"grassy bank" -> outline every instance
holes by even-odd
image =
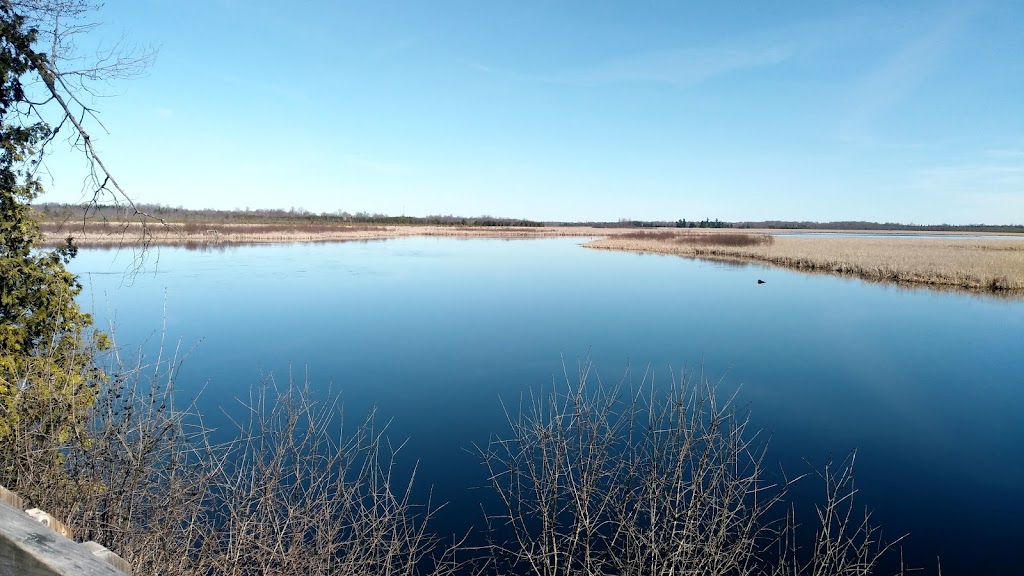
[[[586,227],[561,227],[425,226],[388,226],[356,224],[292,223],[219,223],[191,222],[165,225],[154,223],[144,227],[137,223],[82,221],[61,222],[49,221],[42,223],[42,229],[49,244],[62,243],[69,235],[78,246],[108,246],[148,244],[159,245],[230,244],[301,242],[324,242],[383,239],[413,236],[507,238],[608,236],[609,231]]]
[[[90,221],[64,222],[48,221],[41,224],[49,244],[61,243],[70,235],[78,246],[93,247],[133,246],[141,244],[210,247],[263,243],[364,241],[414,236],[480,238],[602,237],[583,245],[590,248],[666,254],[692,257],[766,263],[806,271],[859,277],[865,280],[1024,296],[1024,241],[942,238],[805,236],[801,237],[774,236],[765,231],[713,230],[655,230],[615,229],[574,226],[513,227],[465,226],[392,226],[332,223],[225,223],[189,222],[165,225]]]
[[[667,254],[691,257],[761,262],[801,270],[859,277],[866,280],[942,287],[965,290],[1024,294],[1024,241],[928,238],[842,237],[772,237],[764,234],[727,232],[677,233],[664,231],[651,233],[635,232],[596,240],[583,245],[589,248]]]

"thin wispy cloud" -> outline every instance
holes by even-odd
[[[1024,165],[1019,163],[986,161],[980,158],[977,162],[926,167],[905,172],[902,179],[896,176],[891,185],[879,188],[885,198],[915,202],[914,208],[904,208],[900,219],[907,222],[931,222],[1024,224]]]
[[[919,188],[931,188],[949,190],[986,192],[998,191],[1013,192],[1024,196],[1024,164],[998,163],[979,163],[965,165],[928,168],[917,172],[915,180]]]
[[[792,49],[782,46],[755,49],[695,48],[651,51],[612,59],[595,65],[552,75],[538,76],[542,80],[553,83],[590,87],[629,83],[663,84],[679,88],[695,85],[740,70],[775,65],[785,61],[792,55]]]
[[[991,149],[982,152],[975,158],[970,161],[929,167],[913,171],[910,175],[911,188],[921,192],[932,192],[966,197],[1012,199],[1018,204],[1024,203],[1024,150],[1012,149]]]
[[[844,120],[840,127],[839,138],[844,141],[856,144],[869,145],[875,143],[874,128],[883,117],[909,98],[932,73],[952,47],[956,37],[967,22],[975,15],[979,7],[977,2],[951,3],[925,31],[910,40],[864,77],[852,94],[852,103],[844,115]]]
[[[984,152],[984,156],[994,159],[1013,160],[1024,163],[1024,148],[1002,148],[998,149],[993,149]]]
[[[964,195],[959,198],[961,204],[969,206],[967,215],[971,221],[978,222],[991,221],[991,214],[1002,214],[1003,222],[1020,225],[1024,223],[1024,190],[1019,190],[1015,192],[988,192]]]

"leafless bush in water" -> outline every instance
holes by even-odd
[[[433,553],[438,543],[425,529],[432,509],[411,503],[412,478],[400,481],[394,470],[395,449],[375,426],[372,414],[346,438],[331,429],[342,425],[341,412],[334,400],[322,405],[314,402],[308,388],[277,389],[271,380],[270,387],[256,393],[247,405],[248,420],[239,426],[243,433],[230,447],[223,471],[211,488],[218,505],[209,524],[216,528],[203,544],[201,568],[217,574],[416,574],[424,558]],[[442,564],[439,572],[450,570]]]
[[[130,561],[137,574],[455,574],[469,571],[427,530],[432,509],[410,501],[411,478],[395,474],[395,449],[369,416],[347,435],[335,395],[318,402],[305,386],[279,386],[270,378],[250,396],[229,440],[218,444],[192,405],[177,408],[173,398],[178,355],[150,363],[119,358],[90,413],[89,425],[72,438],[26,439],[24,456],[3,465],[4,483],[72,527],[80,539],[94,539]],[[479,449],[501,507],[487,511],[493,545],[464,552],[481,572],[547,575],[592,574],[671,574],[812,576],[872,574],[881,556],[891,549],[854,499],[853,457],[819,472],[826,493],[814,522],[801,527],[794,512],[777,514],[793,480],[768,481],[764,466],[765,446],[748,429],[748,417],[704,378],[675,377],[662,393],[647,373],[635,389],[625,380],[610,388],[595,380],[586,361],[563,387],[531,397],[509,421],[511,432]],[[813,528],[815,537],[806,539],[799,531]]]
[[[881,529],[870,522],[871,512],[854,504],[856,491],[853,473],[856,454],[852,453],[838,464],[830,459],[822,470],[815,473],[824,485],[824,503],[816,506],[817,522],[813,544],[809,551],[801,551],[796,536],[798,524],[795,512],[788,513],[777,541],[779,560],[771,572],[772,576],[830,576],[834,575],[869,576],[881,557],[896,546],[904,537],[885,544],[882,538]],[[901,566],[900,575],[905,571]]]
[[[209,487],[217,473],[218,454],[209,452],[205,431],[190,405],[180,409],[173,403],[177,359],[158,358],[150,364],[141,355],[132,361],[117,355],[116,348],[110,361],[112,375],[101,381],[95,403],[89,407],[82,426],[71,435],[19,440],[19,456],[4,464],[4,484],[15,489],[32,505],[42,508],[70,526],[78,539],[99,541],[128,560],[139,574],[159,573],[174,574],[190,573],[196,542],[201,542],[206,531],[203,517],[209,504]],[[47,379],[38,385],[52,384]]]
[[[56,438],[24,444],[32,453],[3,464],[3,484],[19,492],[33,506],[43,508],[72,527],[78,539],[98,541],[128,560],[137,574],[419,574],[426,568],[439,576],[456,570],[450,557],[427,558],[442,548],[425,529],[433,510],[428,506],[415,506],[409,499],[412,477],[400,479],[394,471],[394,450],[370,416],[353,430],[345,429],[336,395],[318,403],[306,386],[277,386],[271,378],[253,392],[230,440],[218,444],[193,405],[175,407],[176,358],[130,363],[117,356],[113,376],[103,387],[89,415],[89,426],[75,438]]]
[[[787,575],[869,574],[888,547],[878,542],[876,528],[853,517],[852,460],[821,473],[827,487],[826,502],[820,509],[816,545],[812,551],[797,548],[797,525],[793,516],[772,519],[769,513],[778,508],[794,478],[769,483],[764,472],[765,445],[748,432],[748,417],[733,405],[733,398],[719,399],[716,385],[702,378],[674,377],[665,393],[657,392],[649,373],[636,390],[623,383],[610,387],[592,383],[590,363],[582,363],[575,379],[565,378],[565,387],[532,397],[509,420],[510,432],[479,449],[502,509],[487,518],[495,540],[489,548],[491,565],[498,571],[542,576],[617,574]]]

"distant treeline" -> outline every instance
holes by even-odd
[[[993,225],[979,224],[961,225],[941,224],[923,225],[892,223],[881,223],[861,221],[816,222],[806,221],[761,221],[759,222],[741,222],[732,224],[735,228],[789,229],[852,230],[905,231],[930,232],[966,232],[1024,233],[1024,225]]]
[[[959,225],[941,224],[923,225],[858,221],[817,222],[809,221],[760,221],[728,222],[717,219],[691,220],[685,219],[656,221],[624,219],[614,221],[560,222],[556,221],[542,222],[524,219],[494,217],[490,216],[467,217],[450,215],[410,216],[391,216],[386,214],[361,212],[351,213],[342,211],[315,213],[302,209],[241,209],[231,210],[191,209],[153,204],[139,204],[137,209],[152,216],[178,223],[194,222],[213,223],[279,223],[405,225],[522,227],[560,226],[567,227],[622,228],[726,228],[856,230],[939,232],[963,232],[1024,233],[1024,225],[991,225],[981,224]],[[44,214],[44,220],[102,220],[122,220],[131,216],[131,209],[125,206],[42,203],[34,207]]]
[[[614,222],[598,222],[594,221],[584,222],[548,222],[548,225],[556,226],[579,227],[610,228],[730,228],[737,227],[731,223],[718,220],[689,221],[685,219],[681,219],[674,221],[651,221],[620,219]]]
[[[760,221],[728,222],[717,219],[693,220],[681,219],[674,221],[648,221],[621,219],[615,222],[548,222],[554,226],[583,226],[601,228],[725,228],[752,229],[805,229],[847,231],[861,230],[935,232],[959,232],[1024,233],[1024,225],[995,225],[979,224],[961,225],[941,224],[923,225],[858,221],[817,222],[809,221]]]
[[[301,209],[241,209],[231,210],[191,209],[153,204],[139,204],[136,209],[151,216],[175,223],[199,222],[208,223],[301,223],[324,224],[338,223],[353,224],[459,226],[530,227],[542,227],[544,223],[525,219],[503,218],[488,216],[468,217],[448,215],[434,215],[422,217],[408,216],[392,216],[376,213],[357,212],[353,214],[341,210],[331,213],[315,213]],[[108,220],[122,220],[131,216],[134,212],[129,206],[95,205],[86,206],[75,204],[43,203],[33,206],[43,214],[45,220]]]

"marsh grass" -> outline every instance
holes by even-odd
[[[692,257],[767,263],[800,270],[858,277],[866,280],[984,292],[995,292],[1024,297],[1024,241],[970,239],[855,237],[775,237],[772,242],[750,245],[729,245],[710,240],[706,242],[678,242],[675,235],[606,237],[583,245],[591,248],[669,254]]]
[[[607,236],[610,231],[579,227],[410,226],[385,226],[365,224],[318,224],[314,223],[262,224],[235,224],[191,222],[161,226],[151,225],[146,231],[132,223],[93,221],[43,222],[41,229],[46,236],[45,246],[60,245],[69,235],[78,246],[88,247],[99,246],[132,247],[156,245],[214,244],[223,243],[234,244],[332,242],[351,240],[365,240],[420,236],[463,238],[503,238],[507,239],[553,237],[588,237]]]
[[[244,242],[249,243],[285,239],[329,239],[333,238],[354,239],[383,235],[388,231],[388,227],[365,224],[320,224],[316,223],[248,224],[235,224],[194,222],[170,223],[163,226],[151,226],[147,234],[140,228],[130,223],[107,221],[72,221],[66,222],[48,221],[41,224],[41,230],[45,235],[48,243],[62,242],[65,238],[72,237],[79,246],[138,244],[178,245],[188,243]]]
[[[665,230],[666,231],[633,231],[617,235],[616,238],[624,241],[631,240],[676,244],[684,246],[714,246],[741,247],[770,245],[774,243],[774,237],[768,234],[760,233],[714,232],[677,232]]]

